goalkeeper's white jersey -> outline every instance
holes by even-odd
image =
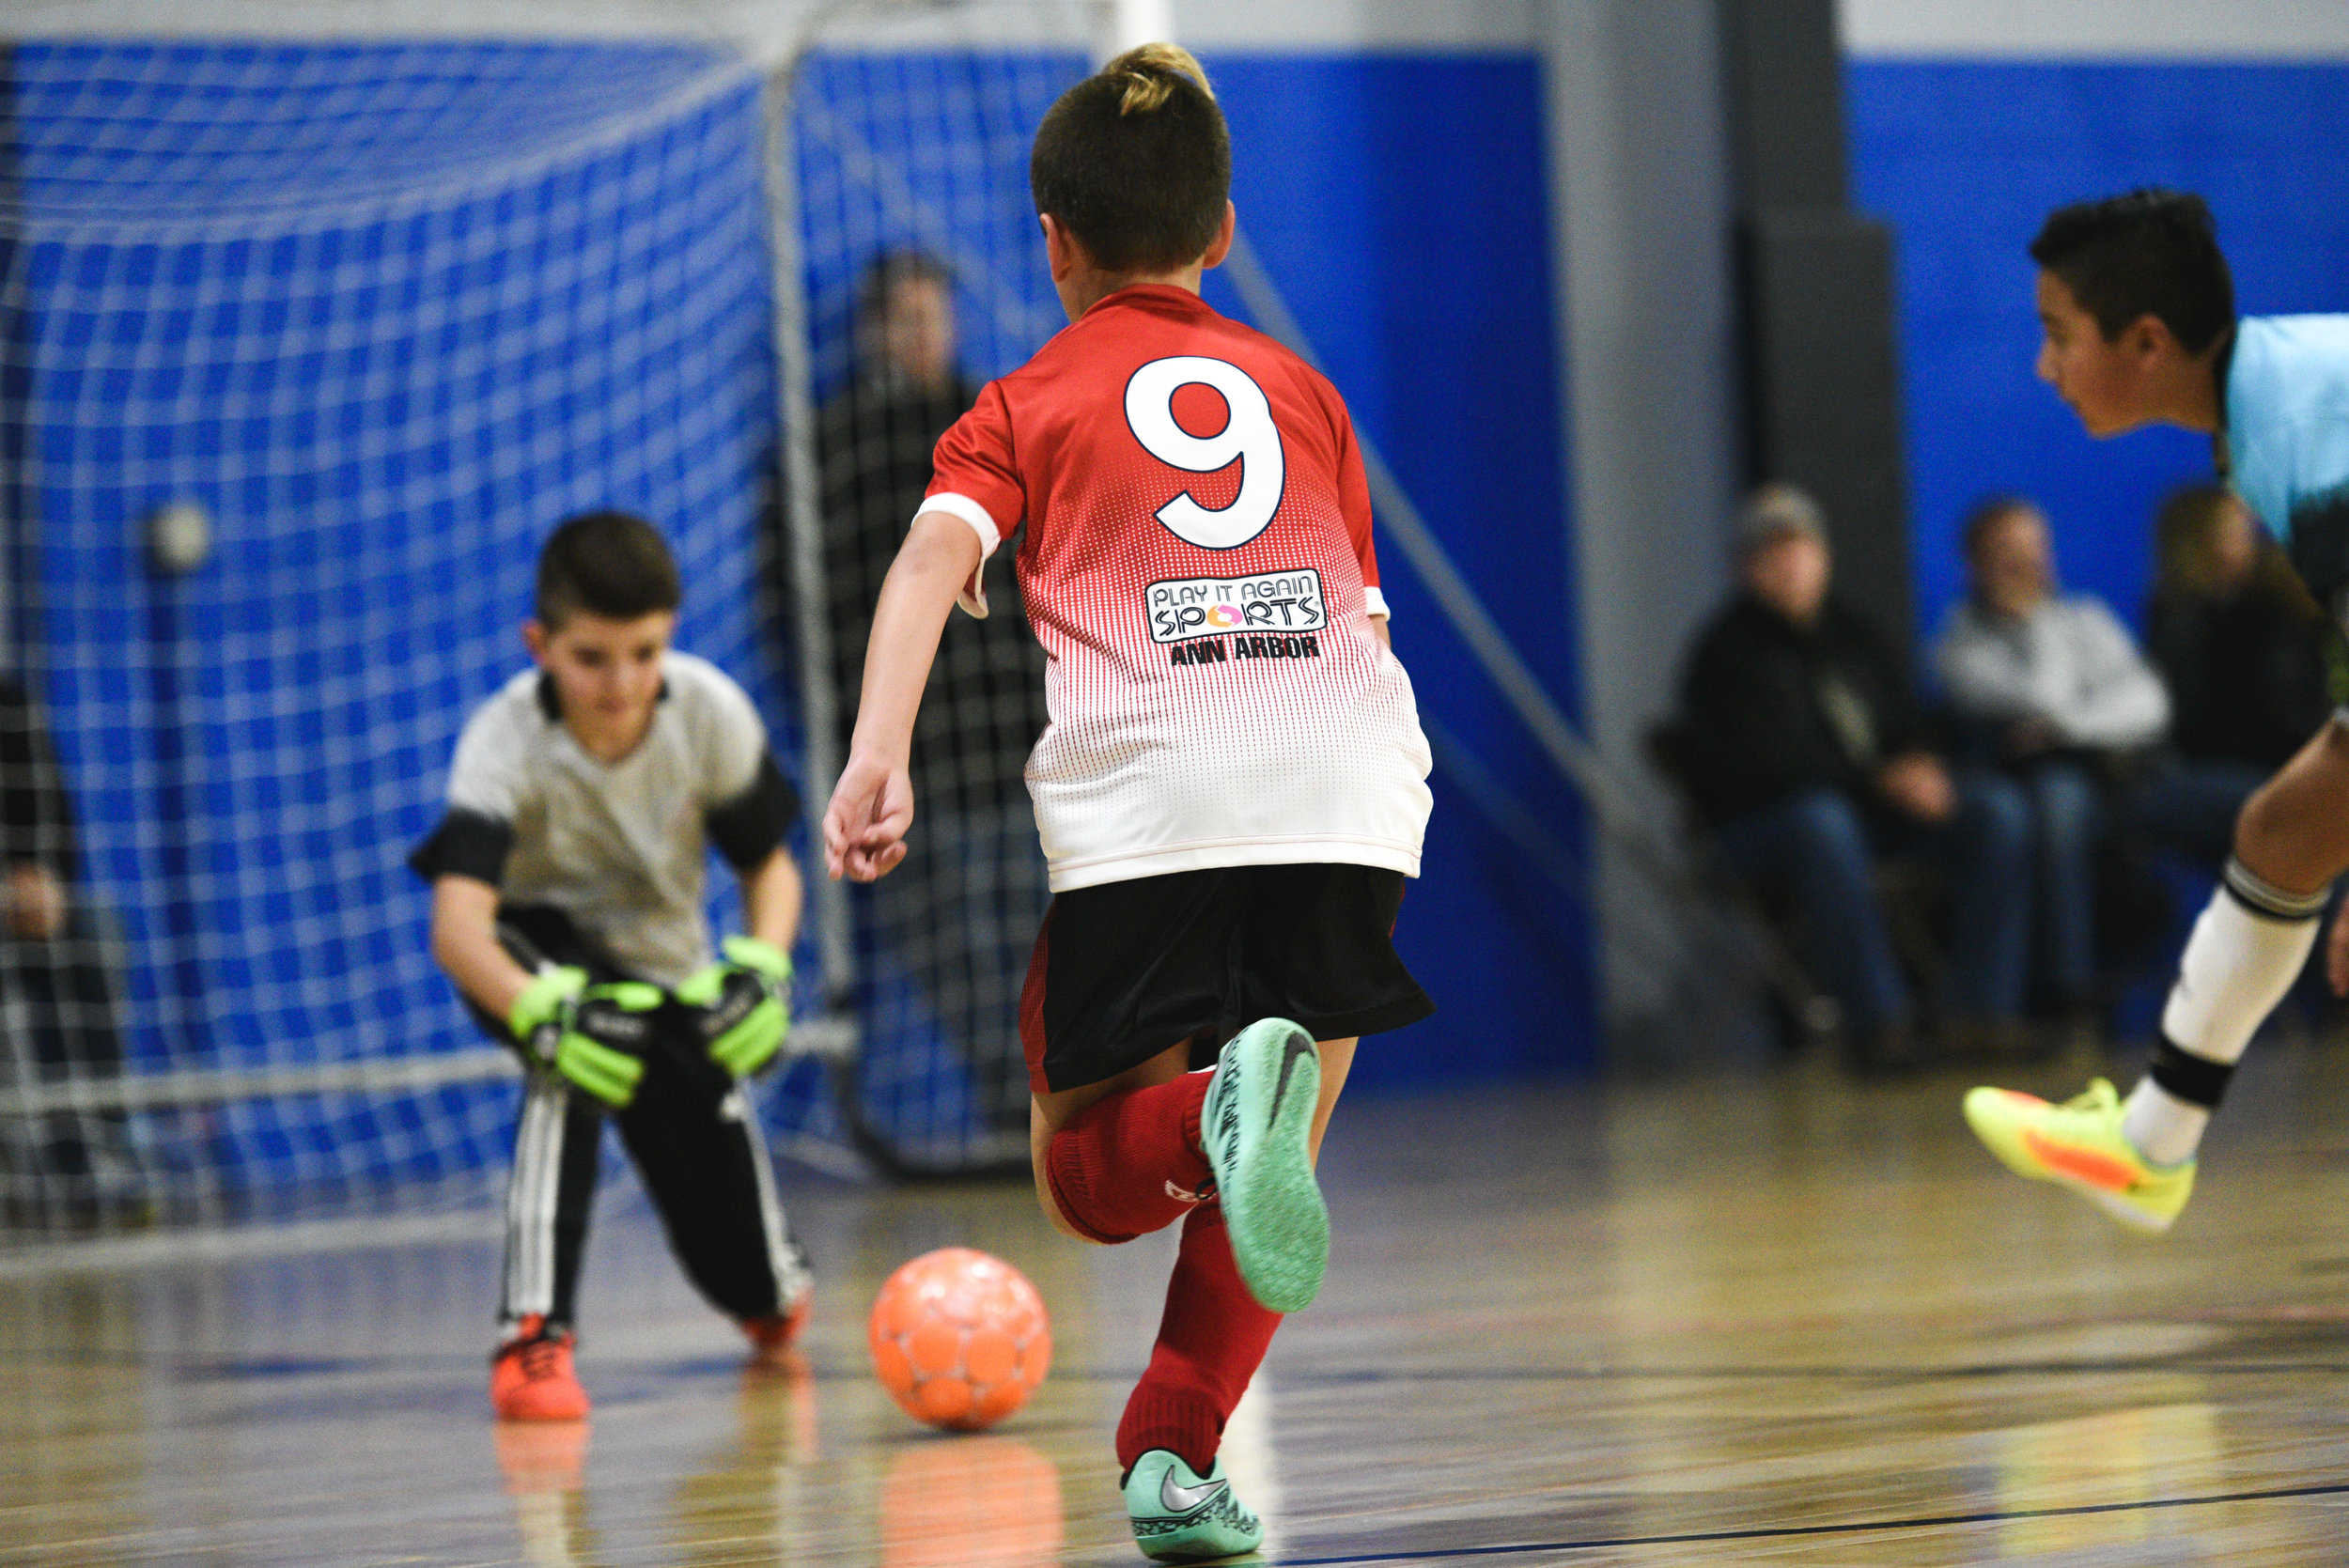
[[[741,688],[707,660],[673,650],[663,659],[663,691],[645,740],[618,763],[605,764],[583,751],[562,722],[552,685],[534,669],[518,675],[472,715],[461,735],[448,778],[448,816],[412,862],[424,875],[462,874],[499,887],[505,904],[551,906],[563,911],[621,968],[655,983],[673,986],[710,961],[713,948],[705,910],[708,853],[714,845],[739,866],[755,865],[775,848],[797,805],[768,753],[763,723]]]

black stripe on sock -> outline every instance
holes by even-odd
[[[2236,860],[2229,859],[2220,883],[2234,900],[2252,914],[2265,919],[2286,922],[2310,921],[2321,915],[2327,900],[2328,889],[2307,894],[2294,894],[2264,881]]]
[[[2148,1075],[2157,1086],[2177,1099],[2215,1110],[2221,1103],[2235,1067],[2196,1055],[2162,1038],[2154,1052]]]

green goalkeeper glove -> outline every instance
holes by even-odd
[[[788,955],[769,942],[746,936],[734,936],[723,942],[724,961],[706,967],[675,989],[677,1000],[699,1010],[697,1023],[710,1058],[737,1078],[749,1077],[769,1063],[782,1047],[789,1029],[788,998],[793,970]]]
[[[516,1001],[508,1017],[508,1024],[531,1063],[554,1070],[570,1082],[615,1110],[629,1106],[645,1071],[642,1056],[650,1040],[651,1021],[646,1016],[661,1006],[663,997],[659,987],[636,982],[589,986],[585,970],[559,967],[537,975]]]

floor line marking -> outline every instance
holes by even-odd
[[[1745,1529],[1440,1548],[1426,1550],[1316,1557],[1281,1557],[1271,1560],[1275,1568],[1335,1568],[1351,1565],[1686,1544],[1697,1544],[1850,1534],[2181,1508],[2239,1502],[2278,1500],[2349,1494],[2349,1482],[2131,1502],[2083,1504],[2043,1509],[1989,1511],[1968,1514],[1822,1525],[1753,1528]]]
[[[1769,1380],[1773,1379],[1862,1380],[1918,1380],[2161,1373],[2230,1374],[2349,1374],[2349,1361],[2227,1361],[2152,1357],[2140,1358],[1993,1362],[1939,1366],[1639,1367],[1412,1369],[1288,1371],[1276,1375],[1276,1382],[1293,1386],[1458,1381]]]

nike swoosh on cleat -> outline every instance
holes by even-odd
[[[2117,1158],[2059,1143],[2033,1130],[2024,1129],[2020,1140],[2032,1155],[2051,1170],[2111,1192],[2129,1193],[2139,1186],[2138,1174]]]
[[[1295,1064],[1300,1055],[1315,1049],[1314,1042],[1300,1034],[1292,1034],[1285,1049],[1271,1105],[1269,1118],[1276,1120]]]
[[[1161,1475],[1160,1504],[1171,1514],[1189,1514],[1228,1488],[1228,1481],[1223,1479],[1209,1480],[1194,1487],[1183,1487],[1174,1482],[1172,1467]]]

